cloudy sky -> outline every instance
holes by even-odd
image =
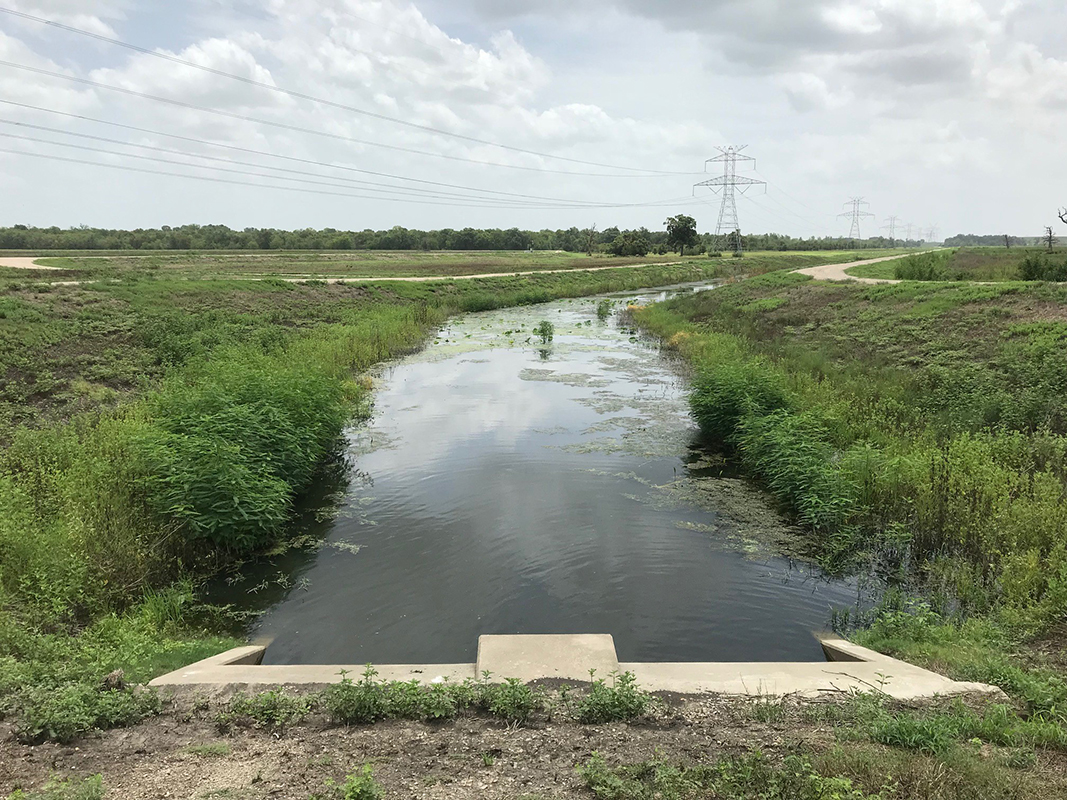
[[[1035,234],[1058,221],[1054,210],[1067,202],[1067,5],[1060,0],[705,0],[415,0],[0,0],[0,224],[128,227],[208,223],[248,226],[363,228],[661,226],[667,214],[690,212],[703,230],[715,229],[719,199],[707,189],[692,190],[717,146],[744,143],[755,160],[738,174],[767,182],[737,201],[744,231],[847,235],[849,222],[836,216],[849,196],[864,196],[876,217],[865,221],[864,235],[874,234],[891,217],[947,235],[964,232]],[[80,33],[25,17],[49,19]]]

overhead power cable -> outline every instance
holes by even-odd
[[[144,47],[6,7],[0,7],[0,12],[87,37],[153,57],[299,99],[438,135],[518,153],[593,167],[653,175],[690,174],[638,168],[579,159],[532,150],[441,129],[315,96],[200,64],[166,53]]]
[[[520,210],[535,209],[571,209],[575,207],[549,204],[535,204],[517,205],[512,201],[489,198],[469,198],[469,201],[452,199],[439,200],[417,199],[406,197],[374,196],[271,184],[258,183],[184,173],[172,172],[71,158],[57,155],[20,150],[0,149],[2,153],[122,170],[130,172],[183,178],[242,186],[287,190],[320,195],[411,203],[423,205],[443,205],[453,207],[470,207]],[[44,144],[57,145],[122,157],[153,161],[198,169],[208,169],[208,167],[146,156],[110,151],[70,144],[0,133],[0,136]],[[212,167],[216,171],[234,172],[251,177],[262,177],[294,181],[298,179],[221,169]],[[683,202],[671,200],[641,205],[645,207],[676,206]],[[613,204],[603,204],[594,206],[583,206],[580,208],[619,208],[624,206]],[[319,182],[307,180],[302,182],[318,184]],[[323,183],[327,187],[338,185]]]
[[[0,131],[0,137],[79,150],[107,155],[197,169],[204,169],[243,176],[290,181],[311,185],[347,189],[353,188],[344,184],[305,178],[233,169],[211,165],[198,164],[133,153],[125,153],[112,150],[9,133]],[[522,208],[543,208],[547,204],[528,203],[502,198],[493,198],[464,196],[424,192],[413,196],[445,200],[460,206],[474,202],[478,207],[490,201],[500,206]],[[410,198],[415,190],[362,188],[362,191],[368,191],[376,194],[399,195],[405,199]],[[583,208],[586,206],[561,206],[554,204],[550,207]],[[365,195],[359,195],[368,199],[384,199]]]
[[[127,142],[100,136],[0,118],[0,123],[52,133],[159,152],[260,169],[268,169],[305,176],[310,173],[286,168],[241,161],[151,145]],[[583,207],[589,205],[598,205],[593,201],[580,201],[567,199],[488,190],[478,190],[489,194],[502,195],[506,198],[518,198],[508,201],[516,203],[527,200],[564,204],[576,207]],[[320,176],[325,178],[363,185],[381,187],[409,193],[423,192],[428,190],[333,176]],[[435,196],[449,196],[468,199],[495,199],[466,194],[439,191]]]
[[[242,120],[343,140],[358,141],[342,135],[302,128],[284,123],[262,120],[174,100],[149,95],[120,87],[116,87],[77,77],[29,66],[0,60],[0,66],[8,66],[33,72],[89,85],[135,96],[142,97],[173,105]],[[369,175],[440,187],[492,194],[505,195],[510,194],[505,192],[404,176],[359,168],[346,165],[345,169]],[[28,107],[23,104],[11,103]]]

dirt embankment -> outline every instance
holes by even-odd
[[[493,800],[531,798],[591,797],[575,768],[598,752],[610,763],[632,763],[658,758],[677,763],[707,762],[760,749],[771,757],[799,744],[820,747],[833,739],[830,725],[798,724],[797,719],[769,724],[754,721],[749,701],[719,697],[675,699],[650,722],[585,726],[570,722],[553,722],[524,728],[474,716],[444,723],[386,722],[370,727],[330,727],[312,720],[283,731],[241,727],[222,735],[214,724],[215,709],[188,703],[130,729],[108,731],[67,745],[25,745],[15,742],[10,730],[0,730],[0,797],[18,787],[39,788],[53,775],[77,779],[101,773],[109,800],[151,800],[167,798],[220,798],[304,800],[323,789],[327,780],[341,781],[368,763],[389,798],[435,798]]]

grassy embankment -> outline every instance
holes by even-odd
[[[1020,280],[1067,281],[1067,254],[1060,252],[1050,254],[1040,248],[1012,248],[969,247],[934,251],[915,255],[896,261],[865,265],[849,269],[848,274],[858,277],[905,280],[998,282]]]
[[[312,485],[334,452],[341,429],[366,400],[369,388],[358,376],[370,365],[414,349],[449,314],[712,277],[737,264],[708,260],[687,265],[451,282],[357,285],[152,278],[137,276],[77,286],[53,286],[22,280],[0,282],[0,663],[0,712],[10,716],[25,739],[68,739],[88,729],[129,723],[156,709],[156,699],[127,686],[234,644],[213,634],[212,611],[196,606],[195,583],[228,561],[283,542],[293,498]],[[746,261],[746,269],[758,270],[838,260],[838,254],[771,255]],[[103,683],[105,675],[122,668],[125,680]]]
[[[441,252],[383,251],[303,252],[270,251],[254,253],[173,251],[142,253],[121,252],[103,253],[89,251],[55,254],[15,253],[23,258],[41,254],[40,265],[61,268],[62,272],[40,270],[33,273],[33,278],[43,280],[109,279],[138,276],[196,278],[356,278],[430,277],[435,276],[463,277],[485,273],[521,273],[542,270],[574,270],[661,263],[702,263],[708,260],[705,256],[652,255],[641,257],[621,257],[550,251],[475,251]],[[748,254],[743,268],[763,271],[773,268],[800,267],[834,262],[856,254],[839,252],[756,252]],[[18,270],[0,268],[0,277],[18,278]],[[856,257],[875,257],[884,251],[870,251]]]
[[[874,286],[818,282],[797,274],[775,273],[637,311],[637,319],[696,366],[692,408],[704,433],[765,484],[806,529],[810,553],[833,571],[878,573],[892,587],[881,608],[871,615],[838,619],[861,643],[967,680],[998,684],[1012,697],[1020,721],[1046,726],[1058,743],[1067,738],[1067,701],[1063,625],[1067,612],[1067,286],[1003,281],[992,285],[911,282]]]

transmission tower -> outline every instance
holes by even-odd
[[[938,227],[935,225],[926,229],[927,236],[926,241],[930,243],[934,242],[939,231]]]
[[[912,231],[915,226],[911,223],[907,223],[905,227],[906,235],[905,243],[910,242],[912,237]]]
[[[851,239],[860,239],[860,223],[863,218],[872,218],[876,215],[864,209],[870,205],[863,197],[852,197],[849,202],[845,203],[845,207],[851,207],[851,210],[838,215],[840,217],[846,217],[851,218],[851,227],[849,237]]]
[[[715,192],[722,190],[722,202],[716,228],[716,236],[719,240],[723,235],[738,234],[734,237],[735,252],[742,252],[743,248],[736,204],[736,192],[740,186],[742,195],[753,185],[765,185],[764,181],[737,175],[737,161],[754,162],[755,158],[740,154],[748,145],[717,147],[721,154],[705,161],[705,172],[709,163],[723,163],[723,175],[695,185],[694,194],[697,187],[704,186]]]
[[[898,223],[900,219],[898,216],[893,215],[886,219],[886,224],[881,228],[889,230],[890,245],[892,246],[895,241],[895,237]]]

